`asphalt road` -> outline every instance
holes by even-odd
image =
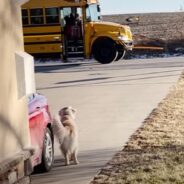
[[[55,143],[55,165],[51,172],[44,174],[32,175],[32,184],[87,184],[99,170],[118,150],[122,149],[124,144],[128,141],[128,139],[138,127],[140,127],[143,121],[165,96],[176,82],[184,67],[184,57],[176,58],[130,60],[122,61],[107,65],[102,65],[95,63],[78,63],[58,65],[60,64],[37,65],[35,68],[36,74],[36,81],[37,91],[47,96],[53,114],[62,107],[70,105],[77,109],[77,123],[79,127],[79,142],[80,146],[79,157],[80,164],[77,166],[73,165],[66,167],[57,145]]]

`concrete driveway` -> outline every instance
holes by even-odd
[[[99,170],[118,150],[122,149],[124,144],[128,141],[128,139],[138,127],[140,127],[142,122],[164,97],[176,82],[184,67],[184,57],[176,58],[154,59],[134,60],[130,60],[122,61],[107,65],[102,65],[95,63],[79,63],[63,65],[36,66],[36,75],[37,91],[47,96],[52,112],[55,113],[60,107],[71,105],[77,109],[77,122],[79,127],[80,145],[79,159],[80,163],[78,166],[72,165],[65,168],[63,158],[58,149],[58,145],[55,143],[55,154],[56,156],[55,165],[51,173],[32,175],[32,184],[84,184],[88,183]]]

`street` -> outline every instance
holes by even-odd
[[[128,141],[128,139],[141,125],[144,120],[149,114],[166,95],[178,79],[184,67],[184,57],[174,57],[172,58],[165,58],[134,60],[126,60],[117,62],[107,65],[102,65],[95,63],[89,63],[57,64],[45,66],[40,64],[35,67],[36,75],[36,83],[37,91],[45,95],[49,102],[52,114],[54,114],[61,108],[65,106],[71,106],[77,109],[77,116],[76,120],[79,128],[79,165],[64,166],[64,161],[58,148],[57,140],[55,143],[55,165],[51,172],[43,174],[36,174],[32,176],[32,184],[87,184],[118,150],[122,149],[124,144]]]

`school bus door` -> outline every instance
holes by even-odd
[[[82,8],[76,7],[63,7],[65,8],[61,8],[60,13],[61,11],[61,26],[62,32],[61,32],[63,40],[62,39],[63,51],[63,59],[67,60],[69,58],[84,58],[84,48],[83,33],[82,12]]]

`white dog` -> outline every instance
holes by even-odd
[[[69,165],[70,160],[73,160],[75,164],[77,164],[79,163],[77,158],[78,148],[78,133],[77,126],[74,120],[75,120],[75,118],[76,110],[71,107],[65,107],[60,110],[58,114],[53,120],[53,130],[59,142],[61,151],[63,154],[65,158],[65,165]]]

